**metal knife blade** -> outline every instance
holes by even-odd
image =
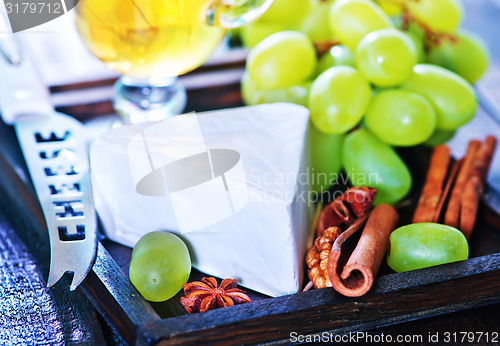
[[[84,127],[74,118],[54,111],[47,88],[42,83],[26,49],[16,35],[6,30],[1,30],[1,26],[7,27],[5,17],[0,16],[0,111],[4,122],[14,126],[33,183],[46,221],[50,239],[51,253],[50,273],[46,284],[50,287],[59,281],[66,272],[73,272],[73,278],[69,289],[74,290],[84,279],[92,267],[97,249],[96,234],[96,219],[93,203],[90,180],[88,155]]]

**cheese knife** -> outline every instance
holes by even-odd
[[[50,101],[50,97],[47,87],[43,84],[33,63],[30,59],[29,52],[17,35],[11,32],[5,17],[0,15],[0,112],[4,122],[14,127],[25,160],[46,221],[50,242],[51,251],[50,268],[47,284],[50,287],[57,283],[67,271],[73,273],[70,290],[74,290],[84,279],[92,267],[97,249],[96,234],[96,216],[94,211],[89,172],[89,163],[85,132],[82,124],[72,117],[55,111]]]

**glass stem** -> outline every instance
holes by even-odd
[[[186,104],[186,89],[180,83],[177,77],[163,77],[141,78],[126,76],[121,76],[114,85],[114,96],[113,103],[116,110],[125,123],[133,124],[148,121],[157,121],[182,113]]]

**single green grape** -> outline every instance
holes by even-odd
[[[191,269],[191,261],[187,247],[181,239],[172,233],[157,231],[148,233],[140,238],[134,247],[132,254],[129,270],[129,277],[131,282],[143,296],[147,300],[155,302],[159,302],[167,300],[171,298],[182,289],[182,285],[188,280]]]
[[[355,69],[349,66],[337,66],[329,69],[321,74],[313,83],[311,87],[309,102],[309,107],[313,124],[320,130],[326,133],[333,134],[343,134],[355,127],[361,120],[367,109],[371,99],[371,89],[367,80]]]
[[[375,0],[375,1],[378,5],[387,15],[392,16],[402,15],[406,0]]]
[[[380,91],[373,99],[368,109],[365,119],[365,124],[369,131],[388,144],[399,146],[412,146],[420,144],[429,139],[435,130],[436,126],[436,116],[432,105],[422,96],[413,92],[401,89]]]
[[[425,25],[427,28],[436,33],[454,33],[462,21],[464,9],[460,0],[421,0],[415,1],[411,1],[407,1],[407,6],[409,11],[421,25]]]
[[[348,47],[341,45],[334,46],[319,59],[316,71],[316,75],[318,75],[330,68],[336,66],[342,65],[355,67],[355,62],[354,55]]]
[[[248,73],[244,73],[241,82],[241,89],[243,101],[247,105],[254,105],[267,103],[286,102],[297,104],[306,107],[308,106],[309,94],[312,83],[312,81],[306,81],[300,84],[269,90],[259,90],[256,85],[251,79]]]
[[[241,38],[245,47],[250,48],[254,48],[260,41],[273,34],[281,31],[294,30],[300,31],[303,22],[305,22],[313,10],[314,3],[308,0],[274,0],[269,9],[256,21],[241,28]]]
[[[426,59],[426,55],[424,45],[423,36],[419,36],[419,35],[412,31],[403,31],[403,33],[409,37],[413,42],[415,46],[416,50],[417,63],[424,63]]]
[[[424,28],[416,23],[412,21],[410,21],[407,25],[407,29],[403,32],[407,32],[411,33],[422,42],[426,39],[427,34]]]
[[[310,12],[308,13],[302,21],[299,26],[299,30],[307,34],[309,38],[315,42],[318,41],[327,41],[332,39],[332,35],[329,24],[329,17],[328,13],[331,5],[328,1],[318,1],[316,2],[311,2]]]
[[[282,31],[288,30],[290,29],[286,24],[269,22],[258,21],[245,26],[240,28],[240,35],[243,45],[248,48],[252,49],[260,42],[267,37],[275,33]]]
[[[386,87],[395,86],[406,80],[411,73],[413,67],[417,61],[417,51],[414,42],[405,34],[394,28],[388,28],[374,31],[365,36],[359,43],[355,54],[356,64],[361,73],[371,82],[378,86]]]
[[[392,147],[377,138],[367,130],[361,128],[347,135],[342,146],[342,159],[343,167],[351,183],[355,186],[363,186],[375,188],[378,190],[374,204],[395,204],[407,195],[411,188],[412,184],[412,178],[410,172],[405,164]]]
[[[334,36],[343,44],[347,46],[354,52],[360,40],[365,36],[371,32],[379,29],[395,27],[387,15],[373,2],[369,0],[336,0],[330,8],[329,17],[330,27]]]
[[[309,125],[308,139],[310,158],[310,168],[308,174],[308,180],[311,191],[320,194],[327,190],[331,185],[336,183],[336,179],[341,169],[341,152],[343,137],[343,135],[336,135],[326,134],[316,129],[316,126]]]
[[[394,230],[390,236],[390,246],[387,258],[387,262],[390,267],[397,272],[401,272],[419,269],[446,263],[449,263],[467,259],[469,251],[467,241],[464,235],[458,229],[448,226],[435,223],[416,223],[404,226]]]
[[[437,128],[444,130],[454,130],[470,121],[473,117],[477,108],[477,102],[474,90],[468,82],[456,74],[448,70],[438,66],[427,64],[419,64],[414,66],[413,72],[402,86],[404,88],[420,94],[426,97],[433,105],[435,109],[437,117]]]
[[[456,34],[456,41],[443,39],[431,46],[427,58],[429,63],[439,65],[456,73],[471,83],[475,83],[483,76],[487,69],[489,64],[489,54],[488,49],[484,41],[477,35],[466,30],[462,30]]]
[[[249,53],[246,64],[246,69],[259,90],[270,90],[284,87],[299,84],[307,80],[314,72],[316,67],[317,61],[315,49],[310,39],[303,33],[296,31],[283,31],[271,35],[258,43],[253,50]]]
[[[456,130],[442,130],[436,129],[436,130],[429,139],[424,142],[424,145],[430,147],[434,147],[438,145],[443,144],[447,142],[453,138],[456,132]]]
[[[275,23],[281,23],[294,26],[298,28],[299,24],[303,19],[310,11],[311,5],[312,7],[312,2],[308,0],[274,0],[274,1],[268,10],[260,17],[259,17],[258,21],[262,22]]]
[[[374,86],[372,90],[372,101],[373,99],[373,98],[382,92],[390,90],[392,90],[395,88],[390,88],[380,87]]]

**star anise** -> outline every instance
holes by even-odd
[[[237,288],[237,280],[233,279],[224,279],[218,288],[216,279],[212,277],[204,277],[201,282],[197,281],[186,283],[183,286],[185,297],[181,297],[181,303],[189,313],[204,312],[213,309],[251,302],[251,299],[247,296],[243,290]]]

